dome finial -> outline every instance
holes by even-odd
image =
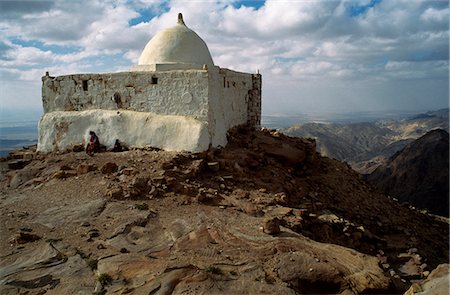
[[[178,13],[178,19],[177,23],[183,25],[185,25],[183,18],[182,13]]]

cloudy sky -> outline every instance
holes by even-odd
[[[244,72],[255,72],[258,68],[263,77],[263,114],[293,114],[314,112],[388,111],[392,110],[419,111],[449,107],[449,1],[413,0],[371,0],[315,1],[311,0],[221,1],[162,1],[140,0],[136,1],[72,0],[42,1],[0,1],[0,108],[14,111],[41,110],[41,77],[47,70],[52,75],[89,72],[106,72],[125,71],[135,64],[146,43],[160,30],[175,25],[178,12],[182,12],[186,25],[195,31],[206,41],[216,65]]]

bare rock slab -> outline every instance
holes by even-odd
[[[104,209],[106,202],[104,199],[97,199],[89,202],[78,205],[59,206],[50,208],[39,214],[35,221],[50,228],[54,228],[70,222],[79,222],[83,221],[88,218],[94,217],[100,213]]]

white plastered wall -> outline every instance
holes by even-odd
[[[248,91],[252,88],[252,78],[251,74],[241,73],[226,69],[221,69],[218,71],[210,71],[209,80],[209,120],[212,144],[214,146],[225,146],[227,142],[226,138],[226,134],[229,129],[235,126],[247,123]]]
[[[205,123],[191,117],[167,115],[129,111],[88,110],[86,111],[72,112],[58,111],[44,114],[39,123],[39,132],[38,151],[49,152],[56,150],[65,150],[77,144],[87,144],[90,129],[98,135],[101,143],[111,149],[116,139],[126,144],[139,147],[150,146],[170,151],[186,151],[199,152],[208,149],[209,143],[209,134]]]

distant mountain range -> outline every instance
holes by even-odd
[[[284,133],[290,136],[315,138],[317,142],[317,150],[323,155],[343,161],[347,161],[354,169],[363,174],[369,174],[374,171],[377,167],[384,163],[394,154],[416,139],[422,136],[429,131],[435,129],[442,129],[449,132],[449,108],[415,115],[409,117],[405,119],[395,120],[381,120],[370,122],[342,124],[330,123],[308,123],[296,125],[280,130]]]
[[[427,208],[430,212],[449,217],[449,133],[441,129],[435,129],[409,144],[403,149],[392,156],[383,164],[378,167],[373,173],[368,176],[368,180],[385,193],[395,197],[402,201],[408,202],[420,208]]]

